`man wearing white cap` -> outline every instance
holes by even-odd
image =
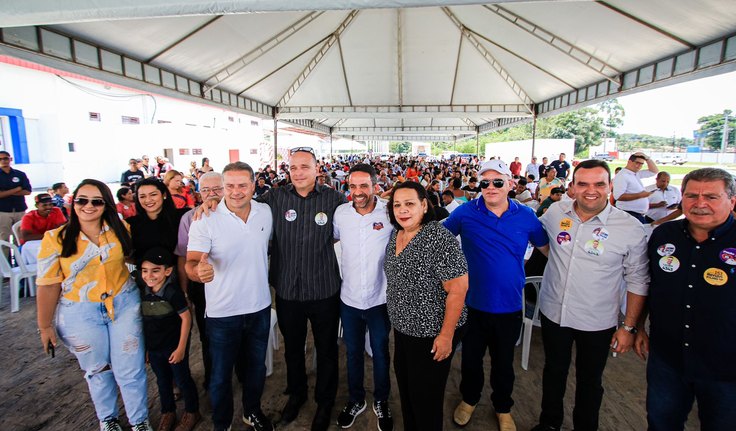
[[[468,312],[468,331],[463,339],[462,376],[460,387],[462,400],[455,410],[453,420],[458,426],[464,426],[470,421],[473,411],[480,400],[484,380],[483,361],[487,349],[491,358],[491,399],[501,431],[515,431],[516,427],[510,412],[513,405],[512,392],[515,378],[513,365],[514,349],[522,323],[522,291],[525,283],[524,258],[528,242],[546,251],[548,247],[547,234],[531,209],[508,198],[508,193],[512,189],[511,172],[505,163],[500,160],[491,160],[483,164],[479,172],[481,197],[460,206],[444,222],[445,227],[455,235],[460,235],[468,264],[469,288],[466,297]]]

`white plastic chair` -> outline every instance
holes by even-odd
[[[279,349],[279,344],[278,335],[276,334],[277,322],[277,315],[275,309],[271,308],[270,323],[269,339],[267,348],[266,353],[266,360],[267,376],[270,376],[273,372],[273,351]]]
[[[21,257],[20,251],[16,245],[6,241],[0,240],[0,253],[3,247],[8,247],[15,255],[18,266],[12,267],[10,261],[10,252],[7,258],[3,253],[0,257],[0,268],[3,274],[10,278],[9,282],[11,305],[11,312],[15,312],[19,311],[19,301],[21,285],[21,280],[26,279],[28,284],[27,289],[31,296],[35,296],[35,282],[37,269],[35,265],[26,265]],[[2,295],[0,291],[0,306],[2,299]]]
[[[522,337],[522,350],[521,365],[524,370],[528,370],[530,347],[533,326],[541,326],[539,318],[539,294],[543,276],[531,276],[526,278],[522,298],[523,306],[522,310],[523,314]],[[536,300],[534,304],[533,312],[531,318],[527,317],[526,308],[526,290],[528,285],[532,285],[536,292]]]
[[[19,222],[14,223],[11,227],[12,234],[14,239],[14,243],[19,246],[20,246],[20,229],[22,221],[17,221]]]

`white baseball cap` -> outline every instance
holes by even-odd
[[[512,173],[508,167],[503,161],[496,159],[484,162],[478,174],[480,177],[485,171],[493,170],[499,173],[506,175],[510,178],[512,177]]]

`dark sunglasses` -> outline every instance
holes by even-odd
[[[85,206],[89,203],[90,203],[95,207],[100,207],[105,205],[105,201],[102,199],[96,199],[80,198],[76,198],[75,200],[74,198],[74,203],[80,206]]]
[[[315,155],[314,149],[311,147],[298,147],[291,149],[289,153],[290,155],[295,153],[298,152],[307,152],[313,154],[311,155]]]
[[[479,185],[481,189],[485,189],[489,187],[491,184],[496,188],[503,188],[506,182],[504,179],[497,178],[492,180],[487,180],[485,179],[480,181]]]

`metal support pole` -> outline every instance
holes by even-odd
[[[535,149],[536,141],[535,143],[536,137],[536,131],[537,117],[535,114],[533,118],[532,138],[532,152],[531,156],[534,157],[535,155]]]
[[[277,160],[278,150],[278,126],[276,116],[277,108],[274,108],[274,115],[273,119],[274,123],[273,142],[274,146],[274,169],[278,174],[278,164]]]
[[[729,136],[729,127],[728,123],[729,119],[729,112],[725,110],[724,115],[724,123],[722,135],[721,152],[721,154],[725,152],[728,144]]]
[[[476,157],[477,157],[479,161],[481,156],[480,154],[479,147],[479,137],[478,128],[476,128]]]
[[[331,132],[330,134],[330,160],[332,160],[333,156],[333,136]]]

